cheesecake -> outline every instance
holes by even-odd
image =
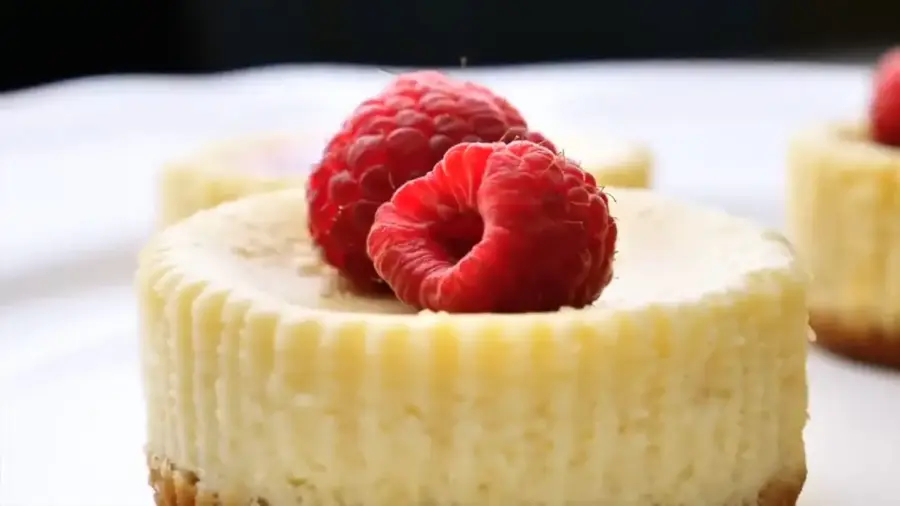
[[[578,161],[583,169],[593,175],[599,185],[626,188],[646,189],[651,187],[653,180],[654,158],[651,149],[645,144],[605,135],[564,134],[559,136],[554,136],[553,139],[561,139],[560,151],[568,157]]]
[[[900,367],[900,218],[900,149],[874,142],[865,123],[846,122],[815,127],[801,132],[791,142],[787,169],[786,222],[787,232],[810,277],[809,295],[810,319],[818,344],[842,355],[870,363]]]
[[[319,159],[324,143],[322,139],[308,133],[272,133],[221,141],[162,168],[157,194],[157,222],[160,227],[168,226],[198,211],[251,194],[304,186],[310,169]],[[639,143],[607,137],[573,137],[562,137],[568,141],[564,146],[567,155],[578,159],[585,170],[594,175],[599,184],[612,186],[644,188],[651,186],[653,163],[652,153],[647,147]]]
[[[614,279],[594,304],[586,308],[522,314],[454,314],[411,310],[391,296],[354,296],[316,255],[305,225],[307,206],[303,190],[291,189],[252,196],[199,212],[159,233],[141,253],[136,282],[140,311],[141,364],[146,403],[148,471],[157,506],[399,506],[501,505],[508,506],[794,506],[807,476],[802,432],[808,416],[806,368],[808,321],[805,277],[783,237],[742,219],[639,189],[609,188],[611,211],[620,226]]]
[[[160,228],[170,225],[198,211],[248,195],[293,187],[304,187],[310,167],[317,161],[322,145],[321,140],[309,134],[287,133],[280,132],[252,135],[212,143],[198,151],[162,167],[157,190],[157,222]]]

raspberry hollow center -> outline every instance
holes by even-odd
[[[482,240],[484,232],[484,221],[478,213],[472,210],[463,210],[457,214],[432,224],[429,231],[431,239],[434,243],[443,249],[450,262],[454,264],[462,259]]]

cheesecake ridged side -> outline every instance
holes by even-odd
[[[900,218],[900,150],[876,145],[869,140],[864,125],[844,124],[830,126],[804,132],[793,139],[790,147],[787,176],[787,222],[788,232],[798,255],[808,268],[811,280],[809,290],[811,321],[823,345],[856,358],[900,367]]]
[[[806,474],[802,432],[806,419],[805,363],[807,323],[804,278],[794,269],[760,271],[743,286],[689,306],[652,306],[627,312],[565,311],[551,315],[464,317],[435,314],[400,316],[322,312],[290,306],[249,285],[239,283],[190,245],[205,240],[186,228],[164,233],[143,252],[137,277],[142,326],[142,363],[148,410],[148,453],[167,470],[184,469],[195,487],[217,504],[240,505],[260,497],[270,506],[490,504],[660,506],[692,505],[793,505]],[[202,230],[216,234],[216,211],[199,215],[191,221],[210,220]]]

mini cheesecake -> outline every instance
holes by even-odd
[[[564,135],[552,138],[560,140],[559,150],[579,163],[583,169],[593,175],[600,186],[610,186],[622,188],[633,188],[646,189],[652,186],[654,160],[652,152],[646,145],[602,135],[588,136],[583,135]]]
[[[310,167],[318,160],[323,144],[321,140],[310,135],[285,133],[262,134],[224,141],[209,146],[181,160],[163,167],[157,193],[157,221],[160,227],[169,225],[204,209],[248,195],[293,187],[304,187]]]
[[[324,145],[324,140],[309,134],[260,134],[259,135],[226,141],[211,146],[180,161],[163,167],[158,190],[158,224],[163,227],[185,218],[201,210],[251,194],[304,186],[309,170],[318,160]],[[607,138],[564,137],[568,144],[561,146],[568,156],[575,158],[603,185],[644,188],[651,185],[653,159],[649,149],[640,144]]]
[[[842,355],[872,363],[900,367],[900,149],[882,145],[871,140],[866,126],[860,122],[822,126],[805,131],[793,139],[790,149],[787,176],[787,230],[799,257],[809,271],[811,282],[809,290],[810,318],[819,344]]]
[[[392,297],[368,298],[345,292],[333,272],[319,261],[306,231],[304,191],[295,189],[253,196],[200,212],[158,234],[141,254],[136,284],[141,316],[141,361],[146,402],[148,467],[157,506],[333,506],[569,505],[664,506],[794,506],[807,474],[802,433],[807,417],[806,357],[808,326],[806,280],[784,239],[747,221],[642,190],[610,188],[611,213],[618,219],[619,238],[614,280],[591,308],[527,314],[453,314],[412,311]]]

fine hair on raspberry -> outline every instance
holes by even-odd
[[[507,143],[464,143],[452,147],[430,173],[406,183],[378,210],[366,245],[379,275],[390,285],[399,299],[414,308],[460,313],[483,312],[509,313],[554,311],[564,307],[580,308],[591,304],[612,279],[617,226],[610,213],[608,196],[576,162],[541,145],[526,140]]]

